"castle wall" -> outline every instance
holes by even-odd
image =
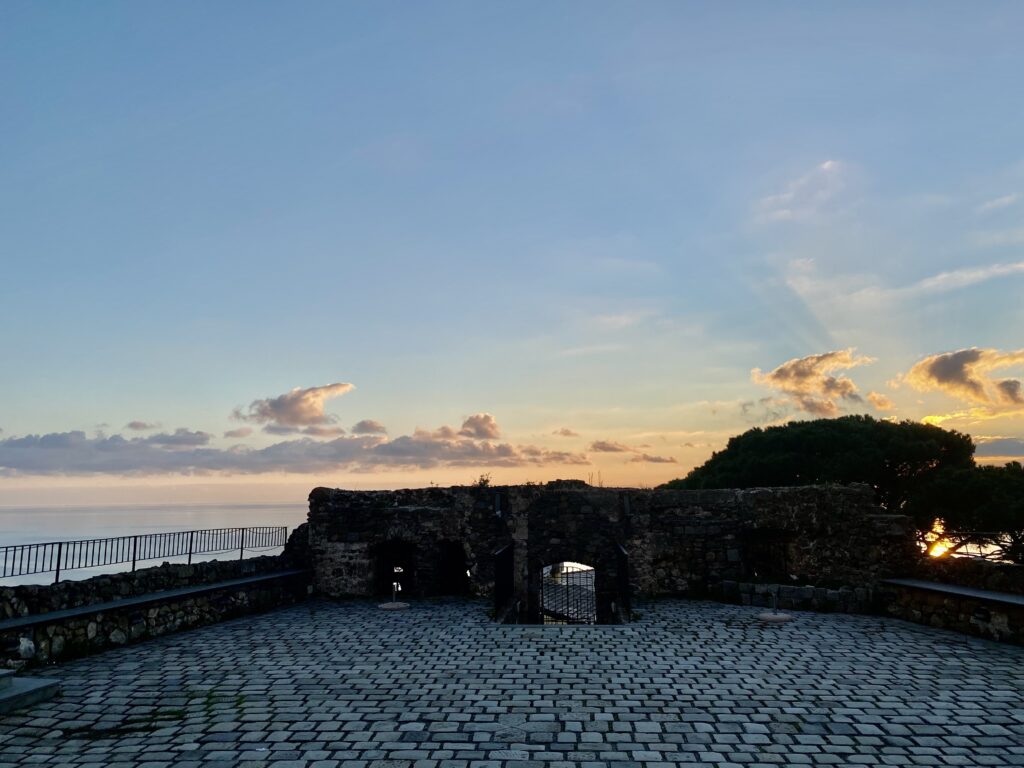
[[[314,587],[329,596],[385,594],[389,574],[382,564],[410,561],[414,574],[402,576],[407,596],[445,594],[443,572],[454,541],[463,547],[470,594],[492,595],[496,579],[510,579],[520,620],[535,620],[541,567],[564,560],[584,562],[597,568],[598,613],[609,619],[628,602],[627,590],[640,597],[720,594],[723,582],[800,584],[825,588],[867,587],[888,576],[907,572],[919,555],[909,519],[880,513],[867,486],[823,486],[742,490],[680,491],[593,488],[579,481],[558,481],[544,485],[436,488],[362,492],[316,488],[310,496],[310,541]],[[506,546],[512,546],[511,573],[496,573],[494,553]]]

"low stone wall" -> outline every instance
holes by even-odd
[[[709,591],[710,598],[724,602],[769,608],[774,606],[781,610],[800,610],[822,612],[859,613],[864,614],[874,612],[873,587],[857,587],[843,586],[835,588],[781,584],[769,584],[728,581],[722,581]]]
[[[29,627],[0,630],[0,649],[11,667],[23,662],[44,663],[86,655],[141,640],[274,608],[306,599],[308,577],[294,577],[232,587],[202,594],[182,595],[142,605],[123,606],[97,613],[84,613]],[[132,598],[142,598],[172,590],[203,586],[308,567],[308,529],[305,524],[294,531],[282,556],[225,561],[207,561],[189,565],[168,563],[131,572],[99,576],[81,581],[66,581],[50,585],[28,585],[0,588],[0,620],[26,618]]]
[[[1024,645],[1024,606],[1004,603],[968,596],[950,594],[900,585],[883,585],[879,590],[878,598],[879,612],[889,617],[898,618],[937,628],[945,629],[998,641]]]
[[[912,577],[924,580],[998,592],[1024,595],[1024,565],[996,563],[974,558],[944,556],[939,558],[925,557],[920,560]]]

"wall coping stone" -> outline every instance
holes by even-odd
[[[308,574],[306,569],[293,569],[266,574],[232,579],[209,584],[166,590],[104,602],[95,603],[4,620],[0,621],[0,632],[8,631],[54,623],[68,619],[151,604],[184,597],[196,596],[238,587]]]
[[[1011,593],[990,591],[974,588],[915,579],[897,579],[883,579],[882,584],[912,588],[942,593],[954,596],[977,599],[995,603],[1024,607],[1024,596]]]

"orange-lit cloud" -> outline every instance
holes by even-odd
[[[589,450],[602,453],[613,453],[634,452],[634,449],[626,445],[612,441],[603,440],[599,440],[591,443]]]
[[[462,436],[483,439],[497,439],[501,436],[499,427],[494,417],[488,413],[477,413],[465,419],[458,434]]]
[[[873,362],[872,357],[856,356],[851,348],[791,359],[766,374],[758,368],[752,370],[751,375],[754,382],[776,389],[787,395],[790,402],[799,409],[816,416],[833,417],[839,414],[841,401],[864,402],[857,387],[852,380],[844,376],[834,376],[833,373]]]
[[[496,420],[488,414],[476,414],[489,418],[467,419],[459,431],[447,426],[432,431],[422,430],[390,440],[382,435],[356,435],[321,441],[303,437],[287,440],[260,449],[236,446],[226,449],[208,448],[210,434],[185,429],[149,437],[126,438],[119,435],[90,437],[80,431],[0,439],[0,476],[41,475],[127,475],[301,473],[325,472],[343,469],[360,472],[397,468],[420,469],[439,467],[518,467],[560,465],[584,465],[590,463],[584,454],[494,441],[486,436],[500,433]]]
[[[552,432],[553,435],[564,437],[578,437],[580,434],[566,427],[562,427]]]
[[[670,456],[667,457],[663,456],[651,455],[646,453],[642,453],[628,460],[632,463],[646,463],[669,464],[673,464],[677,463],[675,458]]]
[[[370,434],[387,434],[387,429],[381,422],[371,419],[364,419],[353,425],[351,430],[353,434],[361,435]]]
[[[234,419],[264,424],[275,425],[279,427],[298,427],[333,423],[337,418],[324,413],[324,405],[326,400],[344,395],[356,388],[350,383],[336,383],[327,385],[303,389],[297,388],[277,397],[254,400],[249,406],[247,412],[243,412],[240,408],[236,408],[232,415]]]
[[[1021,380],[1017,378],[995,378],[993,372],[1003,369],[1024,366],[1024,349],[1008,352],[993,349],[969,348],[929,356],[915,364],[901,380],[920,391],[938,391],[965,402],[981,405],[986,410],[993,413],[1003,410],[1016,410],[1024,405]]]
[[[871,391],[867,395],[867,399],[876,410],[884,412],[890,411],[895,409],[895,405],[889,397],[881,393]]]

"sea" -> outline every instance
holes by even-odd
[[[14,558],[17,552],[11,548],[17,545],[104,538],[207,529],[270,526],[288,527],[289,533],[307,519],[308,506],[304,503],[290,504],[205,504],[114,506],[0,507],[0,573],[9,573],[13,567],[4,568],[4,557]],[[95,568],[64,568],[60,580],[78,580],[102,574],[131,570],[129,562]],[[54,572],[0,577],[0,586],[23,584],[46,584],[54,582]],[[193,556],[193,562],[216,559],[238,559],[238,550]],[[245,557],[280,554],[282,547],[254,549],[246,548]],[[139,562],[137,567],[150,567],[165,562],[187,562],[187,556]]]

